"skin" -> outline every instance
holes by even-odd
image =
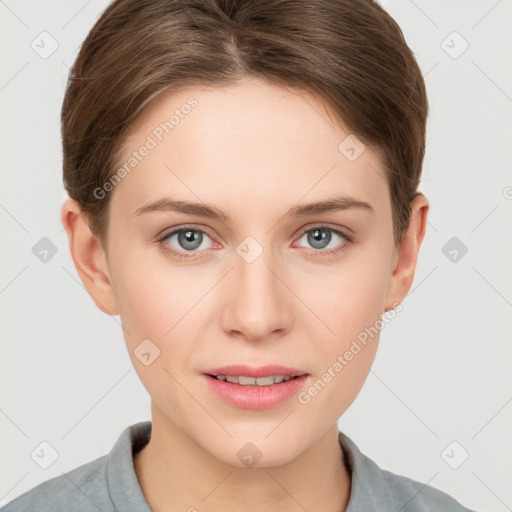
[[[275,363],[302,369],[311,375],[305,390],[319,379],[350,346],[355,337],[405,298],[413,281],[419,248],[424,237],[429,204],[423,193],[415,197],[408,232],[398,247],[394,245],[390,198],[379,154],[367,147],[355,161],[349,161],[337,148],[350,132],[331,122],[321,102],[310,96],[249,78],[234,85],[212,88],[192,87],[158,97],[144,112],[128,138],[123,163],[170,114],[194,95],[199,103],[113,190],[106,245],[92,234],[78,204],[69,198],[62,206],[61,219],[69,238],[70,250],[79,275],[98,308],[110,315],[121,315],[126,344],[135,369],[151,397],[152,437],[148,445],[134,456],[134,468],[151,510],[248,511],[345,511],[349,499],[351,482],[338,441],[337,421],[359,393],[374,359],[379,336],[375,336],[308,404],[301,404],[295,396],[278,406],[264,410],[241,409],[227,404],[211,392],[201,373],[206,369],[238,363],[256,366]],[[232,219],[228,222],[168,210],[137,215],[134,211],[151,201],[172,195],[176,199],[213,204]],[[300,217],[284,217],[292,206],[329,199],[341,192],[371,204],[375,213],[355,208]],[[196,257],[183,261],[161,249],[166,245],[186,254],[176,235],[160,243],[159,235],[184,224],[212,231],[187,253]],[[324,225],[353,234],[353,243],[331,232],[331,242],[315,246],[302,229]],[[147,367],[134,355],[135,348],[147,337],[160,349],[160,356]],[[250,264],[235,251],[248,235],[255,239],[264,252]],[[246,467],[236,454],[250,440],[263,455],[253,467]],[[326,255],[328,249],[344,247],[339,253]]]

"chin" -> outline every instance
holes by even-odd
[[[288,437],[288,444],[284,444],[281,440],[276,438],[275,440],[265,439],[265,434],[261,434],[261,442],[249,435],[243,435],[243,440],[239,437],[234,440],[230,440],[227,444],[220,447],[217,444],[212,451],[209,450],[212,456],[231,466],[242,468],[253,468],[276,467],[282,466],[291,463],[299,454],[297,448],[297,444],[292,437]]]

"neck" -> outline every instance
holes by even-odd
[[[349,500],[351,481],[350,474],[345,466],[336,423],[317,441],[294,459],[283,465],[268,467],[240,467],[227,464],[207,452],[158,411],[152,404],[152,427],[151,438],[147,445],[133,456],[134,468],[142,490],[150,507],[153,512],[177,510],[206,512],[219,510],[256,512],[263,510],[271,512],[296,511],[300,508],[311,511],[320,510],[324,512],[345,512]]]

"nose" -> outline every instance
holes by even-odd
[[[286,285],[287,273],[272,256],[271,251],[263,251],[256,259],[246,258],[243,252],[234,258],[234,266],[225,284],[229,289],[224,290],[227,298],[222,304],[221,325],[225,332],[232,336],[248,339],[253,342],[274,338],[282,335],[289,330],[293,319],[293,294]]]

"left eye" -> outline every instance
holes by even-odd
[[[348,243],[350,241],[349,237],[340,231],[326,226],[318,226],[320,227],[311,228],[303,232],[299,240],[306,237],[307,241],[313,248],[318,250],[335,248],[337,245],[329,247],[330,242],[334,239],[332,234],[343,242],[345,239]]]

